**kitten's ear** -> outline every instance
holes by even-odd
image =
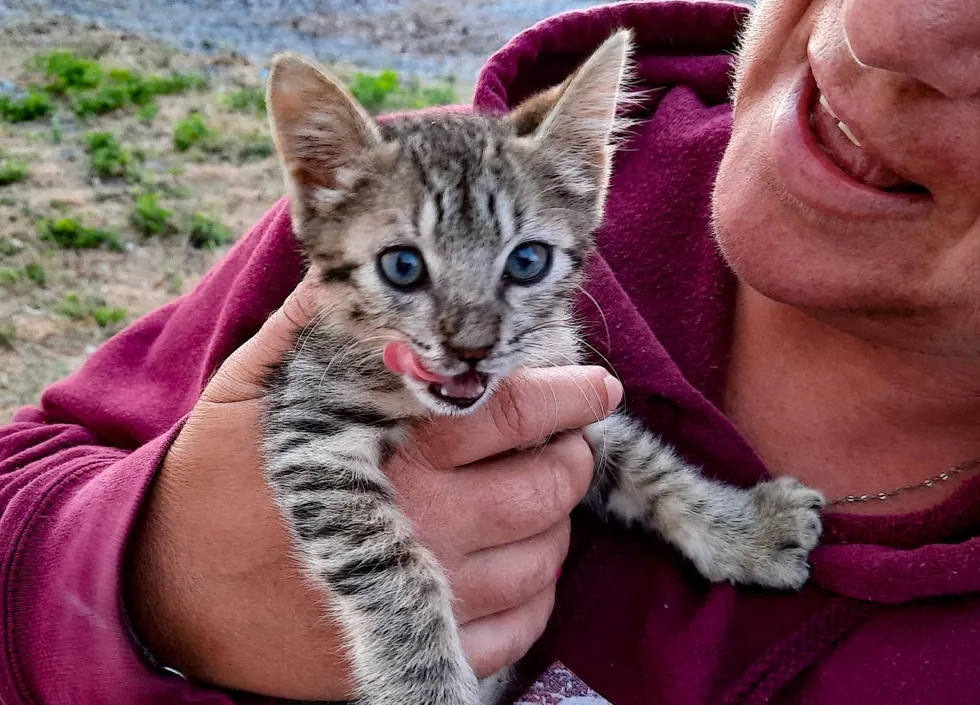
[[[268,83],[267,103],[271,129],[293,196],[307,203],[329,203],[331,196],[349,185],[350,174],[344,168],[369,149],[380,145],[382,141],[377,125],[346,89],[341,82],[316,66],[295,55],[281,54],[274,59]]]
[[[617,109],[629,78],[629,60],[633,42],[631,30],[618,31],[606,40],[576,72],[560,85],[534,96],[515,109],[509,116],[519,136],[532,137],[547,149],[568,157],[584,166],[598,167],[604,180],[610,164],[617,127]]]

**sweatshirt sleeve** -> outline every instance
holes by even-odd
[[[130,634],[121,603],[122,566],[127,540],[142,498],[176,434],[214,369],[258,328],[301,279],[304,264],[291,235],[287,202],[281,200],[189,294],[134,323],[95,352],[79,371],[45,391],[40,407],[20,410],[12,423],[0,431],[0,703],[33,703],[232,703],[227,694],[201,689],[150,668]]]

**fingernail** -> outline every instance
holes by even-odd
[[[604,382],[607,391],[608,405],[608,411],[612,412],[618,407],[623,397],[623,385],[614,377],[610,376],[606,376]]]

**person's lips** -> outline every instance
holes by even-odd
[[[878,217],[889,216],[906,217],[921,210],[932,201],[927,189],[901,175],[852,128],[822,94],[808,66],[779,107],[770,131],[770,149],[775,170],[780,182],[789,194],[811,208],[841,217]]]

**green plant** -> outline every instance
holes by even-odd
[[[96,175],[103,178],[131,178],[135,176],[133,169],[133,156],[130,150],[123,148],[113,133],[102,131],[87,132],[84,138],[86,149],[90,155],[90,170]]]
[[[109,250],[122,251],[123,248],[117,231],[87,227],[74,218],[61,218],[56,220],[46,219],[39,221],[37,227],[40,238],[45,241],[51,242],[61,249],[94,249],[105,245]]]
[[[74,293],[68,293],[56,304],[56,312],[72,320],[81,320],[90,319],[96,323],[99,327],[103,328],[120,323],[127,317],[127,312],[123,307],[109,307],[103,298],[95,296],[89,296],[82,298]]]
[[[0,96],[0,116],[5,121],[14,123],[35,120],[48,115],[55,111],[56,105],[46,93],[31,88],[26,96],[20,97]]]
[[[22,268],[0,267],[0,285],[13,284],[23,281],[26,279],[40,286],[46,285],[46,273],[42,265],[35,263],[29,263]]]
[[[149,102],[139,108],[137,115],[139,121],[144,124],[150,124],[157,115],[159,111],[158,105],[154,102]]]
[[[28,178],[30,174],[30,169],[26,163],[16,159],[8,158],[0,160],[0,186],[4,186],[24,180]]]
[[[415,77],[404,81],[394,70],[387,70],[377,74],[357,72],[348,80],[348,86],[352,93],[369,112],[375,113],[384,111],[418,109],[432,106],[450,104],[456,102],[458,98],[454,79],[450,78],[436,84],[424,85]]]
[[[45,88],[54,94],[62,94],[72,89],[89,89],[98,86],[102,79],[103,72],[98,62],[82,58],[69,51],[63,50],[56,50],[49,53],[36,56],[33,62],[34,67],[40,70],[50,79]]]
[[[21,281],[25,275],[22,270],[9,267],[0,267],[0,285],[12,284]]]
[[[238,151],[237,158],[240,163],[262,160],[271,156],[275,153],[275,148],[272,140],[268,135],[258,132],[256,132],[244,137],[243,142]]]
[[[25,265],[24,270],[25,276],[39,286],[45,286],[47,282],[47,274],[43,265],[39,263],[29,263]]]
[[[127,316],[127,312],[125,308],[119,307],[97,306],[91,312],[92,317],[100,328],[105,328],[120,323],[125,320]]]
[[[17,337],[17,333],[15,325],[12,321],[0,321],[0,347],[9,350],[14,350],[14,342]]]
[[[0,255],[5,256],[11,256],[19,252],[23,247],[23,246],[7,238],[0,238]]]
[[[55,144],[60,144],[63,139],[63,127],[60,121],[57,117],[53,117],[51,121],[51,141]]]
[[[186,118],[179,120],[175,126],[173,138],[174,147],[178,151],[182,152],[186,151],[203,140],[214,137],[214,133],[199,112],[194,111]]]
[[[130,217],[132,224],[143,234],[149,236],[169,233],[174,229],[170,220],[172,212],[159,204],[157,194],[147,193],[138,197]]]
[[[390,95],[398,90],[399,78],[397,72],[390,70],[386,70],[378,74],[372,74],[361,72],[355,73],[349,82],[348,86],[351,92],[366,110],[373,112],[383,108]]]
[[[265,114],[266,110],[266,97],[264,89],[253,87],[243,87],[224,96],[223,101],[230,109],[239,112]]]
[[[145,106],[153,102],[157,96],[179,93],[206,86],[207,82],[203,76],[183,73],[175,71],[167,76],[152,75],[146,76],[128,69],[115,68],[108,71],[98,86],[92,90],[69,90],[68,94],[72,101],[73,110],[81,117],[100,115],[120,109],[129,105]]]
[[[86,316],[87,310],[86,306],[77,294],[70,293],[63,296],[56,305],[56,311],[60,314],[72,320],[81,320]]]
[[[189,225],[189,242],[193,247],[213,249],[230,241],[232,231],[217,220],[201,213],[194,213],[191,217]]]

